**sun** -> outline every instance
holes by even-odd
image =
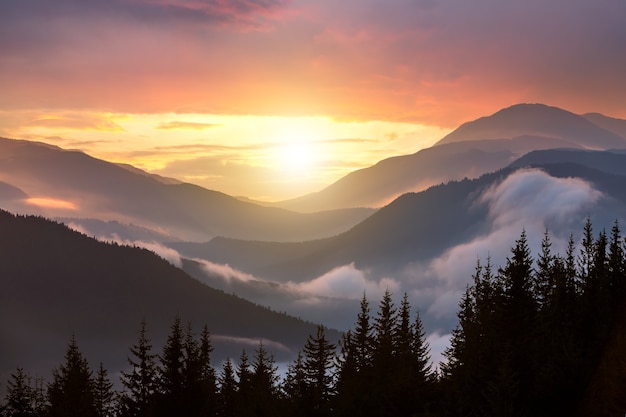
[[[274,155],[275,167],[287,174],[301,177],[312,175],[318,166],[322,155],[319,134],[318,130],[304,124],[286,124],[278,133],[275,137]]]
[[[281,166],[290,172],[303,174],[308,172],[315,167],[317,160],[316,150],[314,144],[306,141],[295,140],[284,144],[280,147],[278,152]]]

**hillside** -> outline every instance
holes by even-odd
[[[626,149],[626,121],[599,115],[580,116],[564,110],[540,104],[521,104],[501,110],[495,114],[465,123],[431,147],[412,154],[383,160],[373,166],[352,172],[319,192],[278,203],[279,207],[300,211],[327,210],[333,208],[361,206],[370,207],[382,207],[403,193],[422,191],[433,185],[466,178],[476,178],[483,174],[503,168],[529,151],[556,148],[601,149]]]
[[[32,207],[32,212],[50,217],[83,218],[97,218],[101,220],[115,220],[161,231],[176,237],[183,237],[190,240],[204,240],[216,236],[224,236],[251,239],[296,241],[331,236],[343,231],[370,215],[372,211],[368,209],[352,209],[306,214],[291,212],[283,209],[261,206],[241,201],[222,193],[205,189],[195,185],[177,182],[148,174],[142,171],[96,159],[79,151],[69,151],[40,143],[0,138],[0,180],[19,188],[32,197],[44,198],[54,203],[46,206]]]
[[[559,108],[538,104],[519,104],[501,110],[490,116],[483,117],[476,120],[465,123],[435,144],[435,146],[462,141],[511,138],[527,135],[561,139],[568,143],[570,147],[593,149],[601,149],[622,148],[626,147],[626,139],[621,136],[600,127],[591,122],[584,117]]]
[[[145,318],[149,326],[150,338],[164,340],[177,313],[185,321],[191,321],[197,330],[205,323],[215,337],[216,358],[237,357],[245,346],[248,350],[262,338],[280,361],[291,357],[302,345],[315,326],[203,285],[150,251],[133,247],[102,243],[44,218],[15,216],[0,210],[0,278],[2,290],[0,294],[0,379],[5,380],[5,376],[17,366],[27,366],[34,371],[41,369],[47,373],[60,359],[71,335],[75,334],[88,357],[103,361],[112,372],[121,370],[128,347],[134,343],[140,321]]]

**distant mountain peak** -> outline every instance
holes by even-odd
[[[538,103],[523,103],[504,108],[489,116],[484,117],[465,123],[438,142],[435,146],[448,143],[481,140],[510,139],[523,136],[554,138],[564,140],[571,147],[591,149],[605,149],[626,147],[626,139],[593,123],[586,118],[560,108]]]

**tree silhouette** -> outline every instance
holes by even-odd
[[[78,348],[75,337],[73,335],[65,355],[65,362],[53,371],[53,379],[48,388],[49,417],[88,417],[97,416],[97,412],[94,394],[94,380],[87,361]]]
[[[30,377],[26,374],[22,368],[18,367],[15,373],[12,373],[7,385],[7,390],[5,398],[6,404],[5,403],[2,415],[6,417],[30,417],[36,415],[34,391],[30,384]]]
[[[96,411],[98,417],[110,417],[114,416],[115,407],[114,405],[115,393],[113,390],[113,384],[108,377],[108,371],[106,370],[101,361],[96,376],[94,386],[94,399]]]
[[[315,416],[326,416],[330,414],[331,406],[332,383],[333,381],[332,369],[336,346],[326,339],[324,326],[319,325],[315,336],[309,335],[303,350],[304,356],[304,370],[307,389],[307,394],[309,405],[309,413],[306,415]]]
[[[127,359],[132,369],[129,373],[122,372],[121,381],[125,390],[121,396],[121,414],[125,417],[147,417],[152,415],[157,387],[157,370],[155,360],[156,355],[151,353],[152,346],[147,336],[147,325],[145,320],[141,321],[138,338],[138,342],[130,348],[131,356]]]
[[[217,396],[217,403],[216,407],[217,415],[221,417],[227,417],[234,416],[235,414],[237,398],[237,382],[235,378],[235,374],[231,359],[227,358],[223,365],[222,370],[218,379],[219,383],[219,388]]]

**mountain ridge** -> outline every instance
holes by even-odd
[[[3,234],[0,244],[0,280],[3,289],[0,293],[0,374],[4,376],[21,364],[29,364],[36,368],[45,368],[62,356],[66,342],[73,333],[84,342],[86,353],[105,362],[111,371],[117,372],[124,367],[127,350],[134,342],[137,329],[142,318],[148,322],[150,338],[165,340],[175,315],[194,323],[197,330],[205,323],[213,335],[221,335],[222,341],[214,341],[217,358],[234,357],[241,352],[242,345],[227,341],[242,337],[252,341],[264,339],[280,360],[291,358],[315,329],[315,325],[268,309],[209,287],[188,276],[180,269],[146,249],[100,242],[42,217],[18,216],[0,210],[0,224]],[[328,330],[335,339],[339,336],[334,330]]]
[[[626,125],[626,121],[620,119],[600,118],[604,126],[599,126],[584,117],[562,109],[541,104],[519,104],[501,110],[491,115],[467,122],[437,142],[432,147],[423,149],[413,154],[394,157],[380,161],[374,165],[348,174],[320,191],[275,204],[276,206],[301,211],[322,208],[326,209],[356,205],[370,207],[381,207],[403,193],[421,191],[439,183],[465,178],[475,178],[483,174],[503,168],[527,152],[539,149],[560,148],[600,149],[626,148],[626,136],[620,136],[604,127],[611,120],[615,126]]]
[[[243,238],[295,241],[330,236],[342,231],[371,214],[372,209],[351,209],[302,214],[275,207],[265,207],[242,201],[222,193],[187,183],[175,183],[134,168],[123,167],[98,159],[77,151],[66,151],[54,146],[8,139],[0,139],[0,180],[19,188],[32,197],[39,197],[58,200],[67,204],[60,208],[40,207],[31,214],[43,214],[49,217],[95,217],[105,220],[114,220],[160,230],[169,230],[170,234],[201,240],[219,235]]]

